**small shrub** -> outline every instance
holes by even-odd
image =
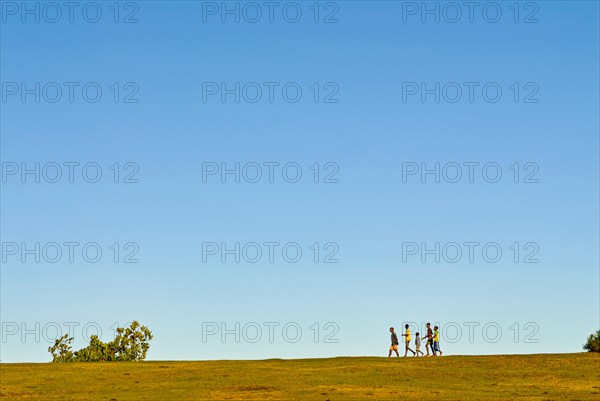
[[[596,352],[600,353],[600,330],[598,330],[595,334],[591,334],[588,338],[586,344],[584,344],[583,349],[588,351],[589,352]]]
[[[140,361],[145,359],[149,348],[149,342],[153,337],[151,331],[146,327],[141,325],[135,320],[128,328],[117,328],[116,333],[118,334],[113,341],[109,343],[110,348],[114,350],[116,360],[123,361]]]
[[[53,360],[51,361],[55,363],[66,362],[73,362],[75,357],[72,351],[71,343],[73,342],[73,338],[68,338],[68,333],[59,338],[55,340],[55,344],[51,347],[48,348],[48,351],[52,354]]]

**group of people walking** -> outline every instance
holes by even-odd
[[[426,323],[427,332],[424,337],[427,354],[425,354],[420,350],[421,344],[421,337],[419,332],[415,332],[415,344],[416,352],[410,348],[411,334],[408,323],[405,326],[405,332],[400,336],[404,337],[405,349],[405,357],[407,356],[409,351],[412,352],[413,356],[418,357],[420,353],[422,356],[429,357],[431,352],[432,356],[441,356],[442,352],[439,345],[439,327],[435,325],[432,331],[430,323]],[[393,351],[398,357],[400,356],[398,351],[399,343],[398,337],[393,327],[390,327],[391,339],[391,345],[389,351],[388,357],[391,357]]]

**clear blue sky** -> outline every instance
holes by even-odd
[[[241,14],[222,14],[222,2],[164,1],[120,2],[118,16],[113,2],[80,3],[70,12],[28,1],[29,15],[20,2],[1,1],[1,53],[2,262],[1,279],[2,362],[50,360],[45,339],[74,328],[76,348],[99,326],[104,340],[112,339],[111,325],[137,319],[155,332],[148,359],[225,359],[321,357],[344,355],[387,355],[390,326],[431,321],[442,325],[442,349],[451,354],[578,352],[587,336],[600,327],[598,203],[599,161],[599,7],[596,1],[559,1],[482,3],[472,13],[463,5],[460,17],[443,3],[426,3],[441,15],[422,13],[422,2],[364,1],[320,2],[316,17],[314,2],[277,3],[272,12],[263,3],[237,3]],[[303,255],[295,264],[285,260],[281,250],[288,242],[288,261],[299,246]],[[240,163],[240,183],[230,173],[221,179],[222,162],[230,170]],[[95,242],[103,254],[94,264],[94,245],[88,247],[87,262],[81,248]],[[439,162],[439,184],[433,174],[420,176],[421,168],[434,169]],[[233,249],[240,242],[240,263],[221,248]],[[21,175],[23,168],[34,170],[39,162],[39,184],[34,173]],[[440,260],[424,251],[438,244]],[[466,243],[477,242],[471,263]],[[269,262],[269,242],[275,242],[273,263]],[[75,242],[72,264],[66,243]],[[262,258],[255,264],[256,244],[260,246]],[[498,247],[503,254],[496,263],[491,262]],[[253,184],[257,163],[263,175]],[[123,263],[132,252],[138,263]],[[222,102],[221,83],[230,91]],[[97,167],[103,170],[98,182],[93,183]],[[231,332],[221,339],[222,322]],[[454,182],[457,164],[463,175]],[[293,183],[298,165],[303,175]],[[503,176],[493,182],[498,166]],[[292,103],[298,87],[303,95]],[[315,242],[320,250],[315,264]]]

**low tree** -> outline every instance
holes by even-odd
[[[66,334],[61,337],[55,340],[54,346],[48,348],[48,350],[52,355],[53,358],[52,362],[56,363],[63,362],[70,362],[74,361],[74,355],[72,351],[71,343],[73,342],[73,338],[68,338],[68,334]]]
[[[116,332],[117,334],[114,340],[109,343],[110,348],[114,350],[116,360],[123,361],[140,361],[145,359],[149,348],[149,342],[153,337],[151,331],[145,326],[141,326],[137,321],[133,321],[129,327],[125,328],[117,328]]]
[[[111,342],[107,343],[102,342],[96,335],[91,336],[89,345],[79,351],[73,352],[71,348],[73,337],[69,338],[67,334],[56,340],[54,346],[48,348],[48,351],[52,354],[54,363],[71,362],[92,362],[115,361],[141,361],[146,358],[149,347],[149,343],[153,336],[150,330],[145,326],[140,325],[137,321],[133,321],[128,327],[124,328],[120,327],[116,329],[116,336]]]
[[[597,332],[590,335],[587,340],[583,347],[583,349],[588,351],[589,352],[596,352],[600,353],[600,330],[597,331]]]

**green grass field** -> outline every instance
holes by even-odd
[[[10,400],[185,400],[450,400],[600,400],[600,354],[581,353],[575,354],[513,355],[493,356],[447,356],[435,358],[405,358],[349,357],[326,359],[244,361],[159,362],[117,363],[25,364],[0,364],[2,398]]]

